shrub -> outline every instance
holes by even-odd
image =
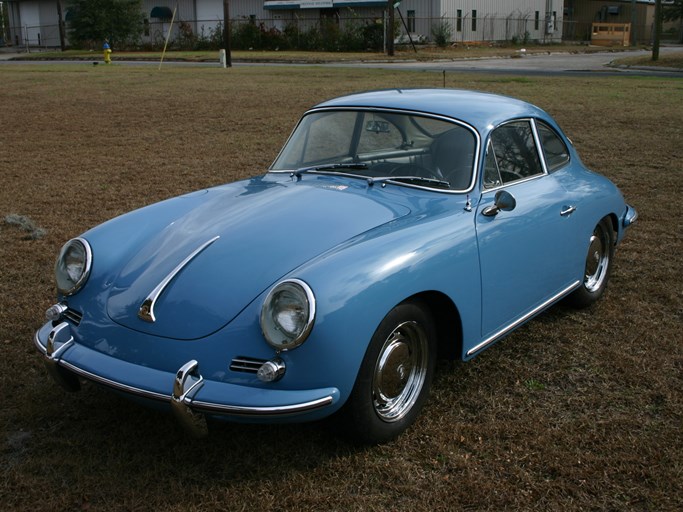
[[[431,33],[434,39],[435,44],[440,47],[444,47],[448,45],[451,41],[452,35],[452,27],[450,23],[443,17],[442,17],[439,23],[432,26]]]

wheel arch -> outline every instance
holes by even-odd
[[[619,224],[619,220],[616,214],[611,213],[605,216],[609,221],[612,227],[613,233],[613,241],[616,246],[618,239],[619,241],[620,233]]]
[[[422,303],[429,310],[434,320],[437,338],[438,357],[452,360],[460,358],[462,353],[462,323],[460,314],[456,306],[450,298],[442,292],[434,291],[426,291],[413,295],[403,302],[412,301]]]

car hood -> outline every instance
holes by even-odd
[[[252,301],[282,277],[309,260],[351,238],[409,213],[408,207],[390,203],[360,182],[341,182],[330,177],[308,175],[299,181],[282,178],[257,178],[212,189],[195,200],[198,204],[173,219],[163,228],[144,236],[144,241],[121,262],[121,271],[113,278],[107,300],[108,316],[117,323],[150,334],[178,339],[197,339],[213,333],[231,321]],[[163,287],[154,305],[154,322],[143,319],[138,315],[145,300],[159,287]]]

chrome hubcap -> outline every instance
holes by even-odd
[[[594,292],[600,288],[605,279],[609,261],[609,239],[601,226],[597,226],[591,238],[586,262],[584,282],[585,288],[590,292]]]
[[[391,422],[400,420],[408,413],[416,401],[424,384],[427,371],[427,339],[423,328],[415,322],[410,321],[399,325],[390,335],[385,342],[380,352],[375,368],[373,379],[373,405],[376,412],[384,421]]]

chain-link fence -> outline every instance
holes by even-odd
[[[591,23],[576,22],[534,15],[501,17],[487,16],[477,18],[470,15],[459,17],[421,18],[410,17],[396,20],[393,39],[399,44],[434,44],[443,46],[454,45],[500,44],[554,44],[564,42],[591,42]],[[295,16],[290,19],[275,18],[231,20],[231,37],[233,49],[275,50],[380,51],[384,49],[386,42],[383,18],[339,17],[326,18]],[[171,25],[170,21],[145,21],[140,37],[124,45],[120,43],[118,49],[157,49],[162,48],[170,29],[170,46],[177,49],[196,50],[217,50],[224,45],[222,21],[210,20],[177,20]],[[60,47],[59,25],[10,27],[6,43],[27,49]],[[635,26],[637,42],[650,43],[652,36],[652,26]],[[92,41],[92,49],[99,49],[103,41]],[[68,46],[68,21],[66,28]]]

